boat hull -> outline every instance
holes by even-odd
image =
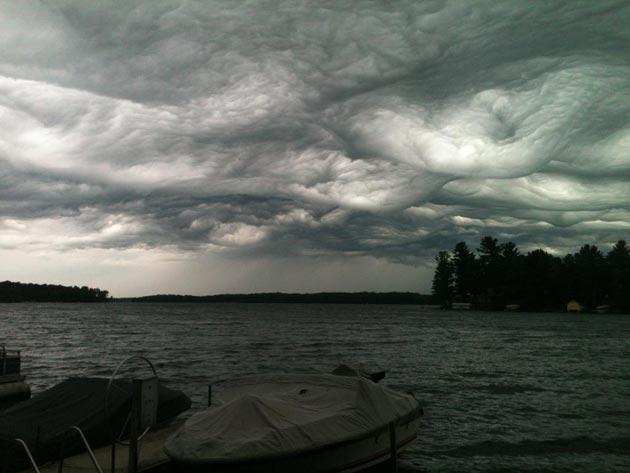
[[[390,460],[391,456],[390,438],[389,427],[355,440],[334,444],[313,450],[290,456],[274,458],[253,462],[224,462],[206,463],[199,465],[177,462],[178,471],[183,471],[201,473],[331,473],[354,473]],[[396,452],[400,451],[415,440],[420,418],[411,420],[396,427]]]
[[[0,378],[0,409],[8,407],[15,403],[30,399],[31,393],[30,386],[24,381],[24,377],[19,375],[8,375]]]

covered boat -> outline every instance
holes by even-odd
[[[86,449],[77,434],[68,432],[72,426],[78,426],[83,432],[92,448],[112,442],[112,435],[118,435],[125,427],[130,410],[132,391],[131,382],[124,380],[116,380],[105,404],[105,396],[110,380],[103,378],[70,378],[26,401],[16,405],[0,414],[0,466],[7,464],[7,472],[16,471],[29,465],[24,449],[14,439],[21,439],[26,443],[39,464],[57,459],[63,444],[64,454],[69,455]],[[192,401],[180,391],[170,389],[160,384],[158,390],[157,423],[166,423],[190,407]]]
[[[29,398],[31,393],[29,385],[25,382],[25,378],[21,373],[21,354],[19,350],[11,351],[6,349],[4,345],[0,345],[0,409],[3,409],[11,405]]]
[[[213,401],[217,404],[190,418],[165,444],[165,452],[179,466],[201,471],[280,472],[318,473],[353,472],[390,459],[392,433],[389,429],[395,429],[395,451],[412,442],[416,436],[417,422],[423,412],[413,396],[386,388],[360,376],[310,375],[265,375],[245,377],[213,386]]]

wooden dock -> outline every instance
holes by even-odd
[[[149,433],[140,441],[139,462],[139,472],[154,473],[160,471],[167,471],[170,462],[163,450],[164,441],[182,425],[181,421]],[[63,473],[93,473],[97,472],[87,452],[64,459],[63,464]],[[94,450],[95,456],[104,473],[111,473],[111,445],[107,445]],[[128,460],[129,450],[127,446],[117,445],[116,450],[115,473],[128,473]],[[59,469],[58,461],[39,467],[41,473],[58,473]],[[32,473],[34,469],[28,468],[23,473]]]

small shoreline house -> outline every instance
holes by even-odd
[[[567,312],[572,313],[577,313],[582,312],[583,308],[581,304],[577,301],[573,299],[567,303]]]

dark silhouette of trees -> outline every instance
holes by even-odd
[[[514,301],[519,300],[523,292],[521,286],[521,282],[523,279],[523,273],[524,267],[523,262],[523,258],[515,244],[511,242],[507,242],[500,245],[500,272],[501,276],[499,285],[501,293],[506,304],[510,304]]]
[[[386,293],[368,292],[342,293],[278,293],[230,294],[226,294],[199,296],[168,294],[162,294],[132,298],[120,299],[128,302],[147,303],[260,303],[341,304],[435,304],[435,298],[429,295],[407,292],[390,292]]]
[[[608,270],[609,290],[609,301],[611,306],[625,312],[630,312],[630,248],[625,240],[619,240],[608,254],[606,260]]]
[[[578,299],[579,297],[581,303],[587,307],[593,308],[603,303],[608,291],[608,274],[605,257],[599,249],[594,245],[587,244],[582,246],[578,252],[574,254],[572,258],[566,258],[566,262],[570,284],[570,291],[573,298]]]
[[[474,298],[478,296],[479,286],[478,262],[475,256],[469,249],[465,242],[461,242],[456,244],[452,254],[452,258],[454,282],[454,295],[455,299],[461,302],[472,302]]]
[[[108,291],[95,288],[90,288],[86,286],[80,287],[75,286],[73,287],[57,285],[24,283],[5,281],[0,283],[0,302],[101,302],[109,300],[109,295]]]
[[[449,308],[453,300],[454,292],[454,268],[450,253],[446,251],[441,251],[435,259],[436,261],[436,268],[433,280],[432,288],[432,292],[439,301],[442,308]]]
[[[501,242],[490,236],[483,236],[475,253],[471,252],[465,242],[457,243],[451,253],[440,252],[436,258],[436,269],[433,282],[433,295],[442,307],[448,307],[454,302],[470,302],[474,307],[482,309],[502,309],[509,305],[517,305],[523,310],[565,310],[568,300],[575,299],[588,310],[607,309],[618,312],[630,312],[630,246],[622,239],[606,255],[595,245],[584,244],[576,253],[561,258],[540,249],[521,254],[513,242]]]
[[[480,272],[480,287],[481,289],[479,302],[490,309],[499,308],[494,306],[498,305],[501,307],[505,306],[505,299],[504,290],[502,283],[502,279],[504,272],[503,258],[500,246],[498,240],[489,236],[484,236],[481,241],[479,249],[477,249]]]
[[[563,268],[561,259],[541,249],[537,249],[526,254],[523,259],[521,279],[517,284],[521,285],[520,297],[516,303],[528,310],[562,310],[565,306],[569,299],[566,292],[565,272]]]

